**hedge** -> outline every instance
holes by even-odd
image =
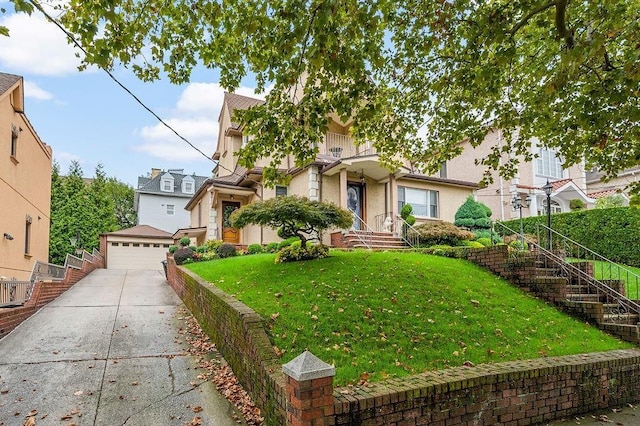
[[[612,261],[631,266],[640,266],[640,252],[639,248],[640,236],[640,209],[625,207],[587,210],[575,212],[555,214],[551,216],[553,230],[577,242]],[[540,223],[546,226],[547,222],[547,216],[537,216],[523,219],[525,234],[537,234],[536,224]],[[520,223],[518,219],[502,222],[508,227],[514,230],[519,230]],[[498,225],[496,231],[501,232]]]

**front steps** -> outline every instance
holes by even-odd
[[[342,235],[341,244],[337,244],[336,245],[332,234],[332,244],[337,247],[350,248],[368,248],[378,250],[384,250],[405,249],[409,247],[403,239],[390,232],[380,232],[353,230],[353,229]]]

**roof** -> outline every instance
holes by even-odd
[[[187,175],[171,171],[169,172],[162,172],[153,178],[139,177],[138,182],[138,187],[135,191],[136,193],[151,194],[167,196],[191,198],[194,194],[192,193],[182,193],[182,180],[188,176],[193,178],[195,182],[194,193],[198,190],[207,179],[208,177],[192,175]],[[174,192],[169,192],[161,191],[161,181],[163,176],[169,173],[174,179]]]
[[[590,198],[597,199],[606,197],[610,196],[619,195],[626,196],[620,190],[612,188],[601,190],[600,190],[592,192],[587,194]]]
[[[237,165],[234,171],[231,175],[220,176],[213,178],[213,184],[219,183],[223,184],[234,185],[239,185],[245,177],[249,169]]]
[[[104,235],[135,237],[160,238],[171,238],[172,234],[162,230],[153,227],[148,225],[138,225],[133,227],[109,233],[103,234]]]
[[[244,110],[257,105],[262,105],[266,103],[264,100],[262,100],[246,96],[233,93],[225,92],[224,99],[223,103],[226,103],[228,109],[231,122],[231,126],[235,129],[240,129],[240,124],[233,121],[234,114],[236,109]],[[219,117],[219,121],[222,116],[223,109],[222,109]]]
[[[586,183],[593,183],[602,181],[606,174],[596,169],[594,169],[586,172]],[[634,175],[640,173],[640,166],[635,166],[619,171],[616,176],[619,177],[623,177],[629,175]]]
[[[19,81],[23,78],[17,75],[4,73],[0,72],[0,94],[4,94],[6,92]]]

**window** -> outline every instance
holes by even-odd
[[[166,179],[162,181],[162,190],[166,192],[172,192],[172,181],[168,179]]]
[[[140,244],[138,243],[133,243],[132,246],[135,247],[140,247]]]
[[[31,228],[32,220],[31,216],[27,215],[26,217],[25,228],[25,242],[24,251],[25,255],[29,255],[30,253],[30,246]]]
[[[154,243],[153,246],[155,248],[160,248],[160,244]]]
[[[542,176],[554,178],[563,178],[563,166],[562,168],[563,159],[552,150],[544,149],[540,149],[536,160],[537,168],[537,174]]]
[[[243,135],[242,138],[242,145],[240,146],[244,147],[248,144],[249,140],[249,136],[247,135]]]
[[[128,247],[129,245],[129,243],[122,243],[123,248],[124,247]]]
[[[185,182],[185,188],[184,192],[187,193],[193,193],[193,183],[191,182]]]
[[[438,191],[403,187],[398,186],[398,210],[400,211],[405,204],[410,204],[413,208],[412,215],[423,217],[438,218]]]
[[[18,128],[14,125],[12,125],[11,139],[10,152],[11,157],[16,157],[17,153],[18,138],[19,132]]]
[[[145,243],[144,242],[143,247],[147,248],[145,247],[150,247],[150,244],[149,243]]]
[[[182,192],[188,194],[192,194],[196,191],[194,191],[195,187],[195,179],[191,176],[185,176],[182,180]]]
[[[276,197],[285,196],[289,195],[288,194],[288,188],[285,186],[276,186],[275,189]]]
[[[167,215],[174,215],[175,211],[175,205],[169,204],[167,204],[166,207],[166,211]]]
[[[119,246],[119,243],[117,242],[113,242],[112,241],[111,246],[115,246],[115,247]]]
[[[168,248],[171,246],[168,244],[163,244],[163,248]]]
[[[553,214],[558,213],[562,213],[562,208],[558,202],[554,200],[551,200],[550,207],[552,215]],[[546,200],[543,205],[543,209],[541,210],[540,215],[547,215],[547,207]]]

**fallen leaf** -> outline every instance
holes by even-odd
[[[131,383],[132,386],[137,386],[139,383],[136,381],[132,382]]]
[[[28,417],[24,423],[24,426],[35,426],[36,424],[36,422],[35,417]]]
[[[196,406],[192,408],[193,412],[197,413],[203,411],[203,408],[200,406]]]
[[[201,417],[197,416],[196,415],[188,425],[189,426],[198,426],[203,425],[203,421]]]
[[[0,390],[0,394],[5,394],[9,393],[9,389],[5,389],[7,388]]]
[[[83,394],[84,393],[83,390],[79,390],[75,392],[74,393],[75,396],[79,396]]]
[[[160,313],[158,314],[164,314],[164,311],[162,310],[157,311]]]

